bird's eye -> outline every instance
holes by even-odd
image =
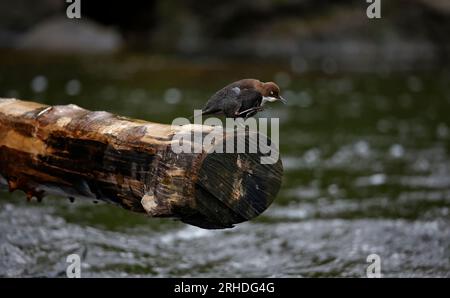
[[[272,91],[271,90],[270,95],[274,95],[274,92]]]

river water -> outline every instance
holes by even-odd
[[[376,253],[381,259],[381,274],[386,277],[450,277],[450,116],[450,74],[442,69],[364,72],[345,72],[338,69],[319,69],[301,70],[288,64],[273,64],[208,61],[189,61],[138,55],[76,58],[6,54],[0,58],[0,96],[30,99],[49,104],[76,104],[92,110],[105,110],[126,116],[170,124],[175,117],[190,117],[194,108],[199,108],[215,90],[237,79],[251,77],[277,81],[289,102],[287,106],[274,103],[260,115],[267,117],[280,117],[280,145],[284,171],[282,188],[273,205],[258,218],[227,230],[204,230],[169,219],[155,219],[131,213],[111,205],[80,200],[71,203],[64,197],[48,197],[41,203],[26,203],[24,193],[0,191],[0,276],[63,277],[67,266],[66,257],[73,253],[80,254],[82,262],[81,276],[89,277],[365,277],[368,264],[367,257]]]

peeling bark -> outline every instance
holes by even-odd
[[[106,112],[92,112],[74,105],[52,106],[12,99],[0,99],[0,186],[12,191],[19,189],[25,192],[29,201],[34,196],[40,201],[47,194],[56,194],[72,198],[81,197],[105,201],[119,205],[126,209],[156,217],[175,217],[184,222],[204,228],[226,228],[255,217],[264,211],[273,201],[280,187],[282,174],[281,160],[272,165],[260,165],[260,153],[224,154],[205,152],[176,154],[171,150],[172,136],[181,129],[194,133],[200,126],[190,125],[177,128],[166,125],[125,118]],[[223,138],[231,137],[225,132]],[[204,125],[202,131],[209,130]]]

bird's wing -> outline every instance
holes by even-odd
[[[223,104],[222,113],[228,118],[234,118],[238,115],[237,114],[241,107],[242,103],[241,101],[240,101],[236,98],[228,98]]]
[[[256,107],[260,105],[262,100],[262,95],[257,91],[253,89],[242,89],[236,86],[232,88],[224,88],[220,90],[211,97],[208,101],[205,106],[202,110],[204,115],[211,114],[223,114],[227,117],[236,117],[239,111],[244,111],[248,109]]]
[[[226,116],[234,118],[238,116],[241,117],[248,117],[247,113],[251,113],[251,111],[242,115],[239,115],[239,112],[243,112],[256,107],[260,105],[262,99],[262,95],[257,91],[253,89],[241,89],[238,95],[235,97],[228,99],[224,105],[223,111]]]
[[[227,101],[231,101],[236,100],[241,92],[241,91],[238,87],[230,88],[226,88],[226,87],[213,94],[207,102],[202,110],[204,115],[207,114],[214,114],[223,112],[224,105]]]
[[[245,90],[241,90],[241,92],[238,97],[238,100],[242,103],[241,106],[239,110],[240,112],[256,107],[260,106],[262,100],[262,96],[261,93],[253,89],[243,89]]]

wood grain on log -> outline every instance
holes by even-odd
[[[75,105],[51,106],[13,99],[0,99],[0,186],[7,187],[12,191],[19,189],[24,191],[29,199],[36,197],[39,201],[47,194],[55,194],[70,197],[82,197],[110,202],[132,211],[143,212],[156,217],[175,217],[187,223],[204,228],[226,228],[255,217],[264,211],[273,201],[280,187],[283,168],[280,160],[273,165],[260,164],[261,153],[229,153],[223,154],[204,151],[200,153],[174,153],[171,148],[173,135],[181,129],[193,132],[201,128],[208,132],[208,126],[188,125],[175,128],[170,126],[122,117],[106,112],[94,112],[83,109]],[[225,132],[223,138],[230,137]]]

